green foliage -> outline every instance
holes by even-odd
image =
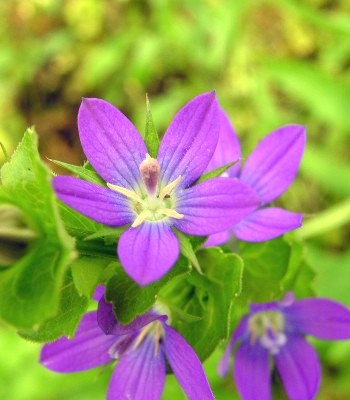
[[[184,258],[180,257],[174,267],[160,280],[144,287],[141,287],[130,278],[127,275],[121,267],[119,263],[114,263],[115,268],[115,272],[112,277],[108,280],[107,284],[105,297],[107,301],[113,304],[113,308],[116,316],[121,323],[125,324],[129,323],[137,317],[150,309],[156,301],[158,293],[163,286],[170,280],[180,274],[188,274],[188,263]]]
[[[42,136],[40,149],[44,159],[65,159],[59,165],[81,178],[104,185],[88,164],[77,167],[83,161],[76,134],[76,112],[82,96],[92,95],[106,99],[121,108],[142,132],[144,127],[144,93],[148,92],[152,100],[152,111],[159,133],[163,132],[178,108],[199,92],[215,89],[241,140],[244,158],[266,133],[283,124],[294,122],[307,125],[308,142],[298,178],[278,203],[288,209],[307,213],[304,225],[294,236],[297,240],[307,240],[306,246],[289,239],[270,244],[242,244],[242,261],[246,267],[242,279],[242,293],[235,298],[231,311],[231,328],[246,310],[248,301],[265,301],[281,297],[286,290],[294,290],[299,298],[315,294],[332,298],[350,305],[348,285],[349,277],[348,226],[349,222],[348,113],[350,75],[348,66],[350,51],[349,5],[347,1],[307,0],[303,2],[284,0],[189,2],[180,3],[167,1],[133,2],[82,0],[60,2],[55,0],[17,0],[0,2],[1,24],[0,85],[0,146],[11,154],[26,126],[34,123]],[[36,155],[31,161],[22,154],[22,164],[8,174],[7,185],[0,186],[0,207],[13,207],[11,219],[0,218],[0,316],[7,323],[27,332],[38,326],[43,340],[46,326],[57,335],[64,332],[71,334],[96,284],[109,281],[111,289],[119,287],[115,277],[121,276],[121,292],[131,294],[129,302],[114,294],[115,309],[127,320],[153,305],[155,297],[167,303],[175,320],[193,327],[204,321],[196,314],[190,314],[164,293],[173,283],[179,290],[173,298],[184,296],[194,309],[204,287],[206,263],[193,239],[181,239],[183,271],[159,288],[140,288],[129,280],[115,264],[117,240],[123,230],[106,227],[80,215],[61,203],[57,206],[49,184],[50,174]],[[0,335],[0,398],[23,400],[70,399],[104,399],[109,373],[97,378],[99,371],[58,377],[37,366],[38,347],[15,336],[12,331],[1,330]],[[323,382],[318,399],[348,399],[349,351],[344,343],[319,346],[323,369]],[[218,349],[205,365],[217,400],[237,398],[231,378],[223,381],[216,374],[216,365],[221,353]],[[169,377],[163,399],[176,399],[183,395],[175,379]],[[159,141],[155,136],[147,140],[151,155],[155,156]],[[148,118],[145,125],[150,137],[155,134],[153,119]],[[198,260],[204,276],[188,268],[188,263],[196,265]],[[71,305],[62,303],[64,292],[73,299]],[[134,298],[137,310],[126,311]],[[0,150],[0,164],[9,157]],[[70,310],[65,327],[64,307]],[[137,304],[144,290],[145,304]],[[76,247],[64,230],[76,240]],[[28,163],[37,167],[27,171]],[[13,160],[4,168],[10,171]]]
[[[244,262],[244,268],[243,289],[242,298],[243,302],[266,302],[279,299],[283,296],[286,291],[290,290],[294,291],[297,297],[305,297],[313,295],[312,282],[314,277],[314,273],[305,261],[304,256],[303,248],[300,243],[288,243],[284,238],[278,238],[267,242],[257,243],[242,243],[240,254]]]
[[[41,324],[36,325],[31,331],[21,331],[19,332],[21,336],[32,341],[43,342],[49,342],[63,336],[72,337],[79,322],[81,316],[87,309],[89,302],[88,298],[83,296],[76,291],[70,271],[66,275],[60,294],[59,308],[56,315],[46,320]]]
[[[33,130],[29,129],[9,162],[1,168],[1,180],[5,202],[17,207],[24,215],[28,225],[37,235],[37,239],[30,244],[25,255],[9,268],[0,271],[0,314],[4,320],[18,328],[31,329],[57,313],[59,305],[59,297],[65,274],[69,264],[74,259],[74,242],[66,233],[59,217],[55,198],[50,183],[51,176],[49,171],[40,159],[37,148],[37,136]]]
[[[179,317],[171,322],[176,329],[182,334],[193,347],[202,360],[206,359],[213,351],[221,340],[227,338],[230,333],[230,316],[233,299],[240,294],[242,287],[243,263],[240,257],[232,253],[224,253],[220,248],[207,248],[199,251],[197,255],[204,274],[199,274],[194,269],[188,274],[179,276],[168,283],[160,292],[161,299],[170,309],[181,310],[182,314],[177,313]]]

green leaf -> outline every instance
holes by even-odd
[[[100,258],[83,256],[78,259],[71,264],[71,269],[74,283],[80,296],[84,295],[86,298],[91,298],[97,285],[103,281],[103,275],[105,270],[110,263],[110,259],[104,258]]]
[[[230,333],[230,316],[233,299],[240,294],[242,286],[243,263],[240,257],[233,253],[225,253],[219,248],[207,248],[201,250],[197,253],[198,259],[203,271],[203,275],[198,274],[194,269],[187,275],[179,276],[169,282],[160,292],[161,300],[172,309],[180,309],[186,315],[191,316],[193,320],[184,318],[171,319],[172,326],[181,333],[193,347],[200,358],[204,360],[211,354],[221,340],[227,338]]]
[[[144,139],[148,150],[151,157],[156,158],[157,156],[159,145],[160,143],[158,134],[153,121],[150,105],[150,103],[147,94],[146,97],[146,120],[145,135]]]
[[[199,183],[209,179],[221,176],[224,173],[231,167],[236,164],[240,160],[237,160],[220,167],[208,172],[200,177],[197,181],[196,183],[198,184]]]
[[[40,159],[37,148],[37,136],[33,129],[28,129],[10,161],[3,166],[1,170],[2,191],[8,202],[19,209],[25,217],[28,228],[35,232],[37,239],[30,243],[24,256],[9,268],[0,271],[0,316],[8,323],[20,329],[30,329],[56,314],[59,306],[59,299],[60,291],[67,268],[75,256],[73,239],[66,232],[60,219],[55,197],[51,185],[51,173]]]
[[[80,178],[87,181],[100,185],[105,186],[105,182],[103,180],[92,168],[88,163],[83,166],[78,166],[66,163],[61,161],[55,160],[49,160],[51,161],[57,165],[68,170],[76,175]]]
[[[281,289],[285,291],[291,290],[296,296],[298,298],[314,296],[315,292],[313,286],[315,277],[315,273],[305,260],[304,249],[303,245],[299,242],[290,242],[291,252],[287,271],[281,282]]]
[[[182,255],[186,257],[194,268],[200,273],[202,273],[201,269],[191,242],[189,238],[178,230],[175,230],[175,233],[179,241],[180,245],[180,251]]]
[[[106,292],[105,296],[107,301],[113,304],[113,308],[117,318],[122,324],[128,324],[138,316],[149,310],[156,301],[159,290],[171,279],[178,275],[188,273],[188,263],[181,255],[174,267],[163,278],[156,282],[144,287],[141,287],[126,274],[119,263],[114,263],[115,273],[109,280],[107,283]]]
[[[268,242],[254,243],[250,243],[242,242],[240,255],[243,258],[245,270],[243,281],[243,292],[244,302],[264,302],[274,300],[280,298],[283,292],[280,282],[287,272],[291,253],[291,249],[287,242],[286,243],[282,237]]]
[[[25,338],[33,341],[42,342],[52,341],[62,336],[72,337],[77,327],[83,313],[87,310],[89,303],[89,298],[79,295],[79,294],[74,285],[70,270],[66,275],[64,283],[60,293],[60,298],[58,311],[56,315],[40,324],[36,325],[31,331],[20,331],[20,335]]]

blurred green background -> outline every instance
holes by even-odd
[[[308,143],[298,178],[278,203],[292,210],[306,213],[305,226],[294,234],[297,239],[305,241],[306,258],[317,274],[314,284],[316,294],[336,299],[350,306],[350,251],[347,247],[350,237],[350,2],[346,0],[187,0],[179,2],[167,0],[134,1],[120,0],[8,0],[0,2],[0,140],[11,154],[27,126],[35,125],[40,137],[41,153],[44,159],[55,159],[78,164],[83,162],[83,156],[77,135],[76,116],[81,97],[101,97],[115,104],[143,131],[145,120],[145,93],[149,93],[155,122],[162,133],[178,108],[200,92],[216,89],[220,101],[229,115],[242,142],[244,156],[248,155],[258,141],[272,130],[283,124],[294,122],[307,125]],[[39,346],[26,342],[4,326],[0,326],[0,398],[10,400],[75,400],[104,399],[111,368],[68,376],[58,375],[45,370],[37,364]],[[318,399],[345,400],[350,399],[350,343],[316,343],[323,363],[323,381]],[[215,367],[220,355],[219,350],[205,364],[218,400],[235,399],[231,379],[223,380],[216,376]],[[184,398],[174,378],[169,377],[163,399],[170,400]],[[276,399],[282,399],[283,395],[276,393]],[[5,160],[0,153],[0,164]]]

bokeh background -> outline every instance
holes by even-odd
[[[76,117],[81,97],[101,97],[115,104],[143,131],[145,122],[145,92],[150,96],[153,115],[159,132],[163,132],[178,108],[200,92],[216,89],[220,101],[229,115],[242,142],[243,155],[247,156],[261,138],[280,125],[293,122],[307,125],[308,143],[297,180],[278,203],[292,210],[306,213],[305,225],[294,236],[305,242],[306,259],[316,273],[314,287],[317,295],[330,297],[350,306],[350,250],[347,245],[350,237],[350,2],[346,0],[189,0],[182,1],[160,0],[2,0],[0,4],[0,139],[10,155],[27,126],[35,125],[40,137],[40,150],[44,160],[55,159],[77,164],[82,163],[83,157],[77,134]],[[67,376],[60,375],[44,370],[37,362],[40,346],[20,339],[12,330],[0,325],[0,398],[10,400],[104,400],[110,368]],[[315,342],[323,364],[323,381],[318,399],[345,400],[350,399],[350,343]],[[205,364],[218,400],[237,399],[230,379],[222,380],[216,376],[215,367],[220,355],[220,349]],[[173,377],[168,377],[163,399],[168,400],[185,399]],[[276,392],[276,399],[284,399],[283,395]],[[0,153],[0,164],[5,160]]]

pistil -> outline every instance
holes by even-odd
[[[157,159],[152,158],[149,154],[146,154],[146,158],[142,162],[139,167],[140,173],[143,181],[147,190],[150,195],[154,195],[156,192],[160,171],[160,167]]]

